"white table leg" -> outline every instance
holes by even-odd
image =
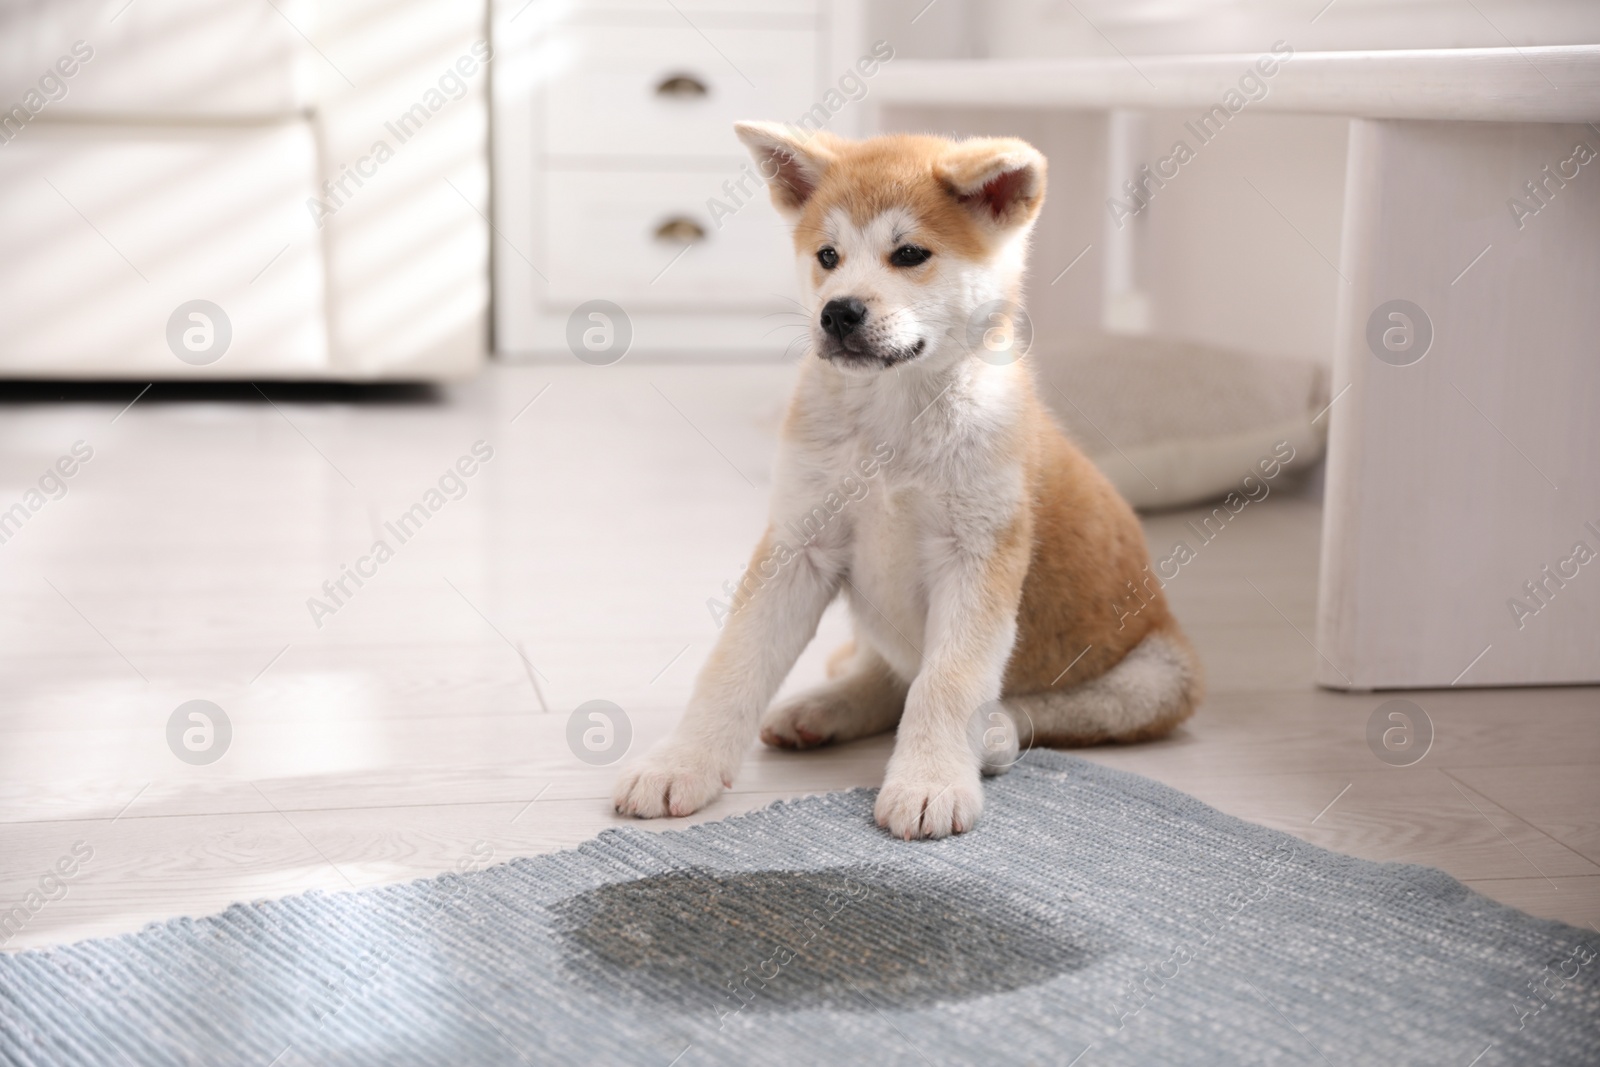
[[[1580,125],[1354,120],[1351,129],[1342,248],[1342,290],[1336,344],[1317,640],[1319,683],[1338,689],[1600,682],[1600,127]],[[1377,313],[1376,343],[1369,345],[1369,322]]]

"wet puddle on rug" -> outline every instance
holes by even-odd
[[[682,1010],[721,1000],[731,1010],[782,1012],[824,1008],[843,1010],[906,1009],[997,994],[1035,985],[1087,965],[1105,951],[1105,940],[1090,929],[1063,928],[1060,917],[1046,919],[1017,910],[976,879],[941,876],[937,881],[878,867],[839,867],[819,870],[742,872],[684,871],[607,885],[567,899],[555,907],[569,975],[602,995],[620,987],[651,1003]]]

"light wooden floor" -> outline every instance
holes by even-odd
[[[628,712],[637,750],[668,729],[716,632],[705,602],[738,574],[763,523],[773,433],[791,373],[787,368],[622,366],[505,368],[431,399],[308,396],[281,386],[198,397],[158,386],[125,411],[139,384],[57,398],[40,390],[0,392],[0,510],[81,439],[95,450],[61,499],[48,502],[0,551],[0,915],[81,841],[94,856],[5,946],[16,949],[135,929],[153,919],[217,911],[232,901],[413,879],[491,854],[498,859],[570,846],[617,822],[606,801],[617,768],[582,764],[565,743],[568,713],[587,699],[611,699]],[[1438,865],[1499,900],[1576,923],[1600,923],[1600,689],[1468,690],[1409,694],[1432,718],[1437,739],[1421,763],[1400,769],[1379,761],[1364,740],[1368,717],[1390,694],[1334,694],[1309,684],[1320,506],[1310,496],[1282,491],[1246,509],[1168,589],[1209,666],[1211,695],[1196,720],[1165,743],[1088,751],[1089,758],[1161,779],[1227,811],[1363,857]],[[753,753],[735,789],[700,817],[716,818],[797,794],[879,783],[890,740],[878,739],[815,754]],[[336,614],[316,628],[305,603],[480,438],[493,443],[494,458]],[[181,763],[166,746],[166,722],[179,703],[200,697],[221,705],[234,727],[227,755],[208,767]],[[810,684],[848,628],[836,605],[789,685]],[[1151,543],[1164,553],[1184,533],[1182,513],[1148,520]]]

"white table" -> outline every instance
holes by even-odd
[[[1320,684],[1349,689],[1600,682],[1600,263],[1600,45],[1527,48],[1301,53],[1279,66],[1254,110],[1350,116],[1341,247],[1324,533],[1316,634]],[[875,86],[876,103],[1107,111],[1210,108],[1259,58],[1253,54],[1078,60],[900,62]],[[1417,306],[1426,318],[1390,319],[1397,299]],[[1585,565],[1574,558],[1579,541],[1598,556]],[[1535,201],[1527,182],[1544,183]]]

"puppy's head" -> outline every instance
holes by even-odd
[[[1036,149],[1021,140],[1001,138],[954,141],[936,137],[900,135],[855,141],[770,123],[739,123],[735,132],[751,151],[776,207],[792,224],[802,287],[811,299],[813,346],[819,357],[845,369],[870,372],[912,361],[959,357],[969,352],[969,322],[987,303],[1018,299],[1028,236],[1044,199],[1046,160]]]

